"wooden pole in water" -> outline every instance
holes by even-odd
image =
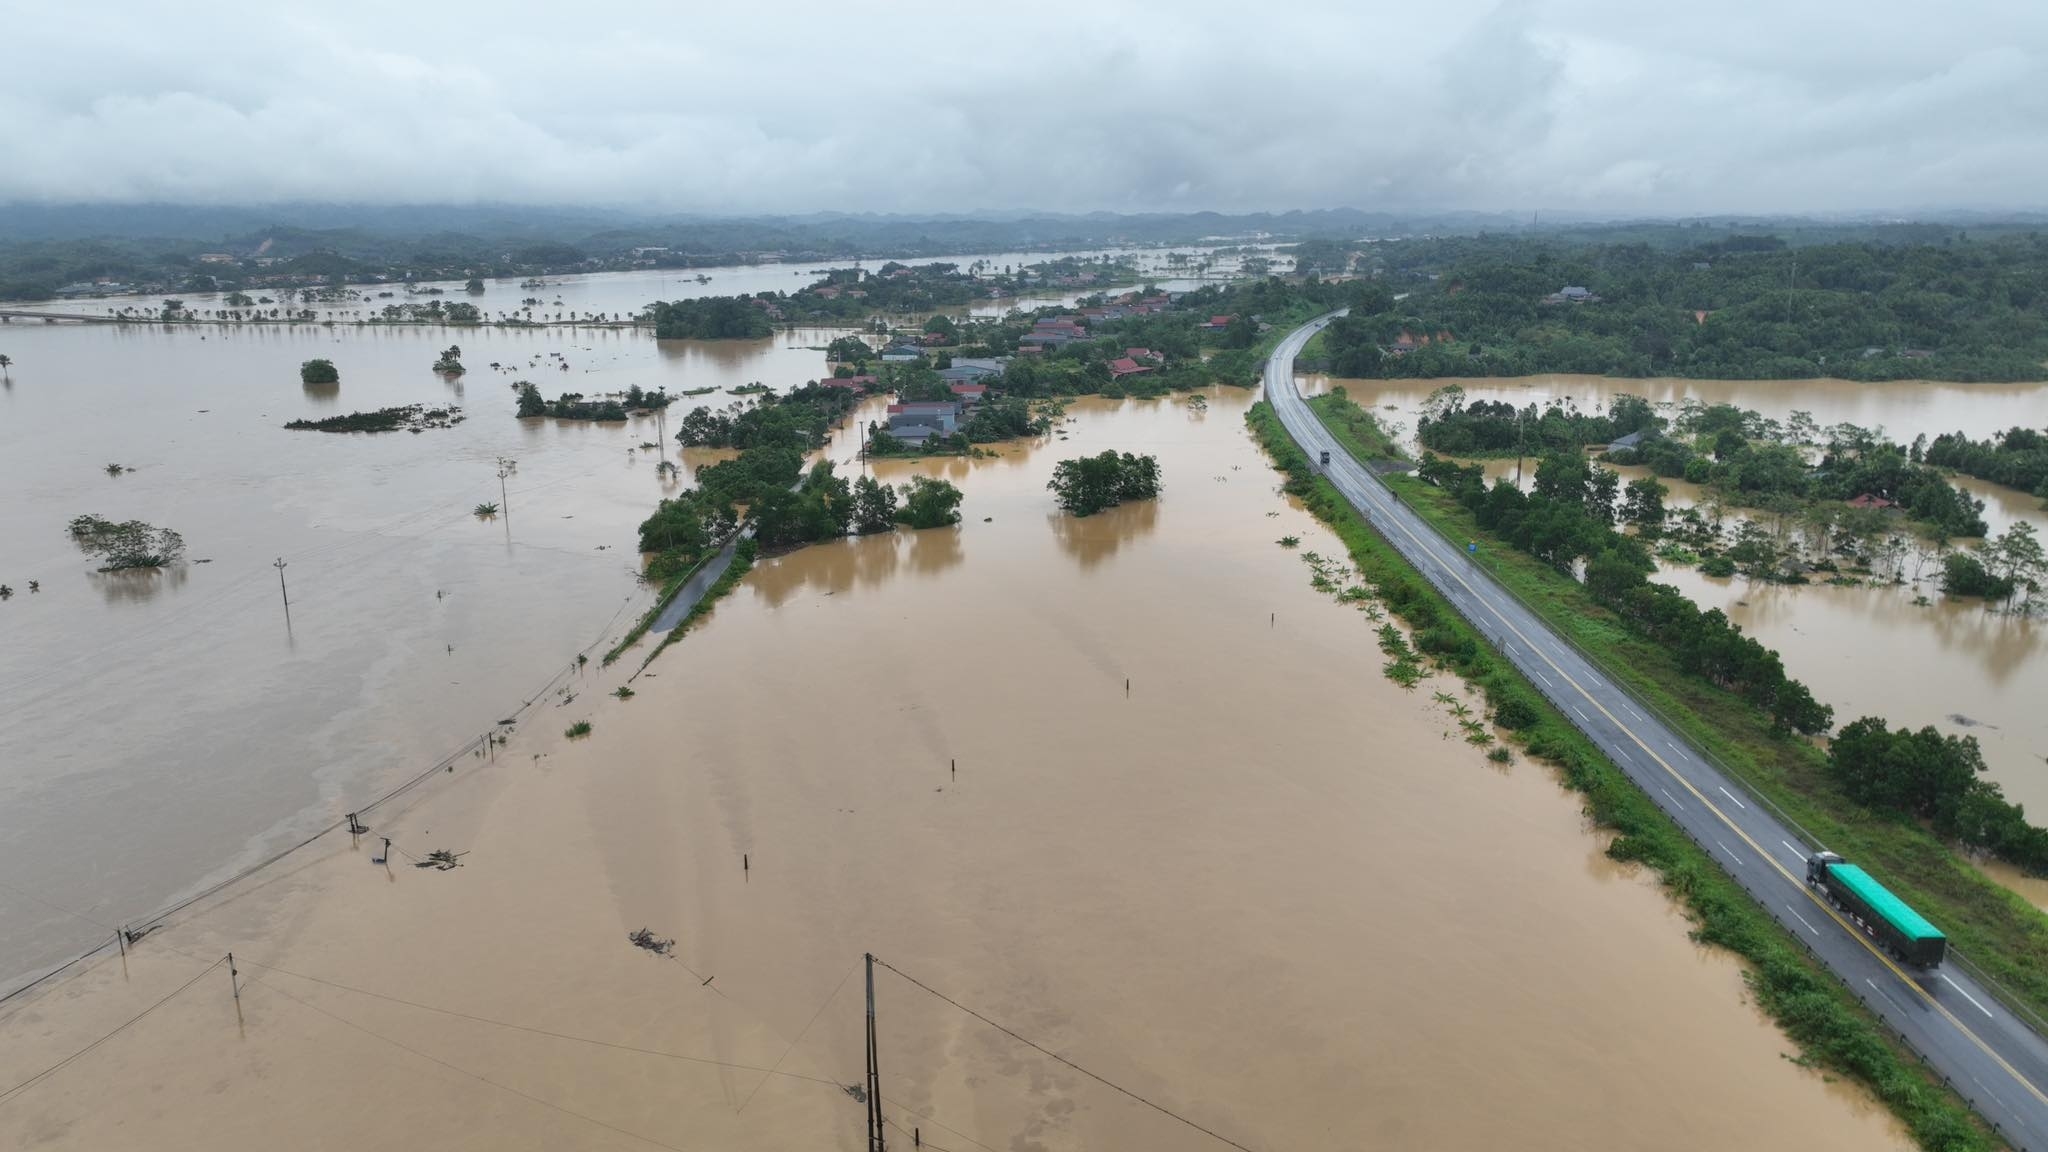
[[[122,958],[125,959],[127,954],[125,926],[115,929],[115,933]]]
[[[864,955],[866,971],[866,1056],[867,1064],[866,1083],[868,1118],[868,1138],[869,1152],[886,1152],[884,1122],[879,1093],[879,1076],[875,1010],[874,977],[874,958],[870,952]]]
[[[239,1002],[239,994],[238,973],[233,960],[232,952],[229,952],[226,957],[231,977],[231,986],[235,1000]]]

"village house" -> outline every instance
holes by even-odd
[[[961,358],[956,358],[950,367],[938,370],[939,377],[950,384],[960,384],[977,383],[989,377],[1000,375],[1002,367],[998,361]]]
[[[952,383],[949,388],[966,410],[986,398],[988,386],[984,384],[972,383]]]
[[[1198,325],[1199,329],[1209,331],[1217,331],[1227,328],[1235,316],[1225,315],[1212,315],[1210,319]]]
[[[887,411],[889,435],[905,442],[921,445],[932,436],[949,436],[958,431],[962,406],[959,401],[913,401],[889,404]]]
[[[1577,304],[1596,303],[1600,298],[1583,286],[1566,286],[1559,291],[1543,298],[1542,303],[1551,305],[1567,303]]]
[[[884,349],[879,358],[885,362],[914,362],[921,358],[924,354],[920,347],[914,345],[896,344]]]
[[[829,376],[821,379],[816,383],[828,387],[850,389],[857,394],[863,394],[873,389],[877,382],[876,376],[869,374],[858,374],[853,376],[845,377]]]
[[[1154,371],[1151,366],[1138,365],[1132,358],[1124,357],[1110,362],[1109,368],[1112,379],[1119,379],[1129,376]]]

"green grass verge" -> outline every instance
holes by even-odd
[[[2000,985],[2005,999],[2041,1017],[2048,1017],[2048,915],[1985,875],[1920,824],[1863,808],[1841,792],[1829,775],[1825,753],[1810,741],[1774,732],[1769,718],[1747,702],[1679,668],[1665,648],[1630,631],[1574,580],[1501,542],[1481,553],[1495,578],[1615,680],[1656,710],[1662,719],[1764,797],[1821,844],[1870,870],[1898,895],[1937,924],[1965,956],[1965,962]],[[1454,540],[1495,540],[1449,494],[1412,476],[1385,477],[1404,502]],[[1335,436],[1364,461],[1387,454],[1353,430],[1374,420],[1354,403],[1334,396],[1314,398],[1310,406]]]
[[[733,560],[726,570],[674,629],[670,631],[642,662],[641,669],[647,667],[668,646],[683,636],[696,622],[709,613],[716,602],[732,591],[750,570],[758,551],[757,542],[750,537],[737,543]]]
[[[1801,1063],[1857,1080],[1888,1106],[1923,1148],[1954,1152],[1998,1146],[1960,1099],[1886,1038],[1880,1024],[1775,921],[1504,659],[1500,658],[1311,465],[1283,428],[1267,402],[1261,401],[1251,408],[1246,420],[1279,469],[1289,477],[1286,487],[1343,540],[1361,577],[1371,584],[1385,605],[1414,629],[1416,646],[1484,693],[1495,722],[1512,730],[1527,754],[1556,766],[1564,782],[1584,797],[1585,810],[1597,824],[1616,833],[1607,854],[1651,868],[1692,919],[1694,939],[1728,949],[1747,960],[1746,981],[1757,1003],[1801,1049]]]

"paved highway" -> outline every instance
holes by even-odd
[[[1930,974],[1900,965],[1804,884],[1804,859],[1818,847],[1665,725],[1492,579],[1462,542],[1450,543],[1397,499],[1371,471],[1350,457],[1308,409],[1293,382],[1293,363],[1302,346],[1336,314],[1289,333],[1265,364],[1264,392],[1292,437],[1315,460],[1322,450],[1332,454],[1326,475],[1343,495],[1482,633],[1772,915],[1830,969],[2016,1147],[2048,1152],[2048,1043],[1952,959]]]

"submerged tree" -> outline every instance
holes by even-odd
[[[332,361],[322,358],[315,358],[301,363],[300,372],[302,384],[310,385],[339,383],[338,370]]]
[[[105,560],[100,571],[164,567],[181,559],[185,549],[184,541],[176,531],[156,528],[138,520],[117,523],[90,514],[77,517],[68,525],[68,531],[81,550]]]
[[[1054,492],[1059,507],[1076,516],[1088,516],[1128,500],[1156,498],[1160,489],[1158,464],[1155,457],[1107,451],[1096,456],[1058,462],[1047,488]]]
[[[897,521],[915,529],[935,528],[957,523],[960,518],[958,509],[963,497],[961,491],[948,481],[917,475],[904,488],[904,503],[896,515]]]
[[[452,345],[442,353],[433,366],[434,371],[447,375],[463,375],[466,371],[460,360],[461,349],[456,345]]]

